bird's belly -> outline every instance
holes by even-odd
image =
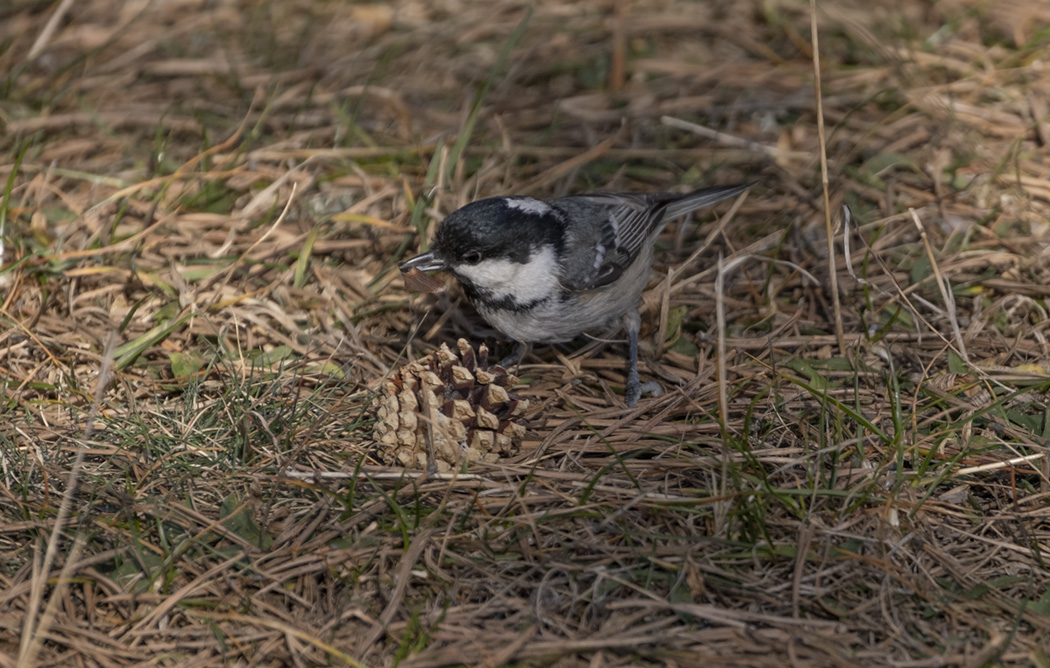
[[[481,306],[477,309],[487,322],[509,339],[534,343],[548,343],[568,341],[586,332],[606,332],[620,326],[623,315],[638,308],[641,295],[605,290],[597,290],[589,293],[555,298],[523,311],[507,309],[488,309]]]
[[[542,306],[538,306],[526,312],[497,309],[478,309],[488,323],[509,339],[538,343],[551,343],[571,340],[583,332],[608,327],[609,323],[606,318],[584,321],[571,312],[564,312]]]
[[[585,333],[615,333],[623,323],[624,314],[630,313],[636,316],[651,267],[652,247],[647,244],[622,277],[613,283],[593,290],[581,291],[561,291],[526,308],[494,308],[480,300],[473,301],[475,307],[487,322],[509,339],[533,343],[550,343],[567,341]]]

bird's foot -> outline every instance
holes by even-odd
[[[637,373],[632,371],[629,374],[625,390],[625,400],[628,407],[634,407],[637,403],[643,393],[647,394],[654,397],[658,397],[662,395],[664,391],[662,386],[658,383],[653,381],[641,383]]]
[[[661,396],[664,392],[664,388],[657,381],[651,381],[641,384],[641,392],[655,398]]]

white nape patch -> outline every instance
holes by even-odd
[[[530,214],[539,215],[545,215],[551,211],[551,207],[543,201],[534,198],[524,197],[509,197],[504,199],[508,208],[516,209]]]
[[[454,270],[481,288],[488,290],[497,298],[509,297],[519,304],[523,305],[544,299],[557,292],[559,284],[556,258],[553,247],[545,247],[538,252],[534,252],[525,264],[505,259],[494,259],[484,260],[474,265],[458,265]]]
[[[596,248],[596,252],[593,267],[596,270],[600,268],[603,264],[606,252],[606,248],[603,243],[599,243]]]

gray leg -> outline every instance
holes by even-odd
[[[628,407],[634,407],[640,398],[642,389],[640,379],[637,368],[638,352],[638,327],[632,327],[628,330],[629,340],[629,364],[627,380],[625,391],[625,399]]]
[[[513,349],[509,355],[508,355],[500,361],[499,365],[509,370],[511,367],[520,363],[528,352],[529,348],[529,343],[522,341],[516,341]]]
[[[627,380],[625,391],[625,401],[629,407],[634,407],[640,398],[643,391],[654,396],[658,396],[663,393],[662,387],[656,382],[641,383],[637,368],[638,354],[638,336],[640,328],[640,315],[636,312],[624,317],[624,326],[627,331],[629,339],[629,364]]]

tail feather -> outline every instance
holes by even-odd
[[[699,189],[687,194],[679,196],[667,204],[663,220],[668,221],[696,210],[713,204],[717,202],[734,196],[752,187],[756,182],[726,186],[716,186]]]

